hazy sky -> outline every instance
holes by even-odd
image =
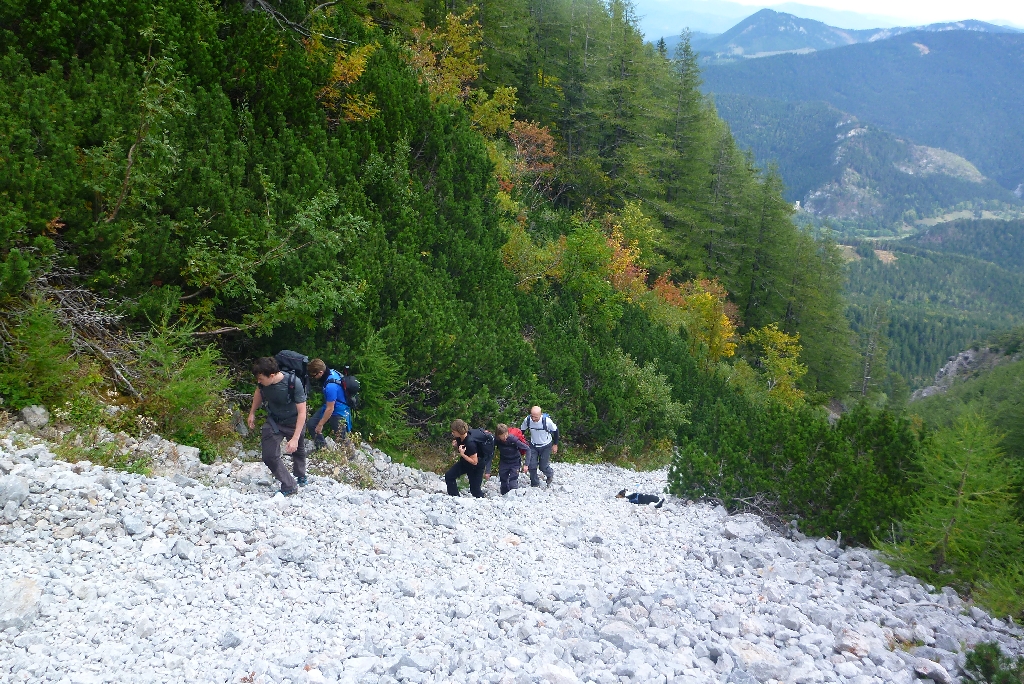
[[[971,0],[967,2],[963,0],[799,0],[804,4],[869,14],[885,15],[900,19],[906,19],[915,24],[920,24],[967,19],[975,19],[987,21],[1000,20],[1024,26],[1024,0]],[[736,0],[739,4],[760,6],[777,4],[774,2],[758,2],[754,0]]]

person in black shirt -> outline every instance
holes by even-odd
[[[250,429],[255,429],[256,411],[262,406],[267,412],[267,421],[261,429],[261,442],[263,461],[281,484],[281,493],[287,497],[295,494],[298,486],[304,486],[307,481],[306,467],[307,463],[302,436],[306,420],[306,394],[302,382],[294,374],[281,372],[276,360],[271,357],[261,357],[254,363],[253,370],[257,382],[247,423]],[[292,455],[294,476],[290,474],[281,457],[281,443],[286,440],[284,452]]]
[[[493,458],[494,438],[492,434],[482,429],[470,429],[465,421],[457,419],[451,423],[452,444],[459,459],[444,475],[449,496],[461,496],[457,480],[463,474],[467,475],[472,496],[476,498],[484,497],[482,490],[483,468],[484,463],[490,463]]]

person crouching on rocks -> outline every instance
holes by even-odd
[[[628,494],[624,488],[616,496],[616,498],[625,498],[631,503],[641,505],[656,504],[654,508],[661,508],[664,503],[664,498],[657,495],[650,494],[634,493]]]
[[[323,434],[326,426],[333,434],[335,439],[340,442],[345,439],[346,434],[352,431],[351,414],[342,385],[343,377],[338,371],[328,368],[323,360],[314,357],[308,364],[308,371],[311,378],[321,383],[323,390],[323,404],[308,421],[306,427],[317,448],[326,447],[326,441]]]
[[[492,462],[495,443],[493,434],[481,429],[470,429],[467,423],[459,418],[451,423],[452,444],[458,457],[458,461],[444,474],[449,496],[461,496],[457,480],[463,474],[467,475],[472,496],[476,498],[483,498],[482,485],[484,465]]]
[[[271,357],[261,357],[254,363],[253,370],[257,382],[248,419],[248,427],[255,430],[255,414],[260,405],[266,410],[267,420],[261,430],[261,442],[263,461],[281,484],[281,493],[286,496],[295,495],[298,486],[304,486],[307,482],[306,467],[307,463],[302,436],[306,423],[306,394],[302,381],[291,372],[285,373],[280,371],[277,361]],[[287,437],[284,452],[292,454],[294,477],[288,471],[281,458],[281,443]]]
[[[522,455],[529,452],[529,445],[521,438],[522,432],[518,436],[512,433],[506,424],[497,424],[495,435],[495,445],[499,455],[499,470],[500,492],[503,496],[509,491],[518,488],[519,474],[522,467]]]

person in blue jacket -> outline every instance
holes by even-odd
[[[329,427],[336,440],[341,441],[352,428],[350,407],[348,405],[342,383],[342,375],[336,370],[328,369],[323,360],[316,358],[309,361],[308,370],[310,378],[322,383],[323,404],[307,421],[306,429],[319,449],[326,445],[323,433],[325,427]]]

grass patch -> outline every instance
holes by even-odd
[[[618,447],[613,449],[600,448],[588,450],[572,446],[560,445],[558,454],[552,456],[552,462],[590,465],[607,464],[638,471],[653,471],[670,466],[675,449],[669,440],[660,440],[639,451],[627,446]]]
[[[71,463],[75,463],[85,460],[97,465],[128,473],[143,475],[150,475],[152,462],[148,454],[129,451],[117,442],[107,442],[90,446],[76,443],[77,433],[72,433],[54,448],[54,454],[58,459]]]

